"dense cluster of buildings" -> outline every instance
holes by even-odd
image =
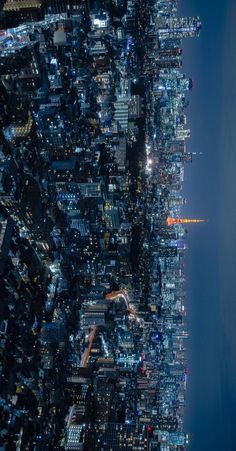
[[[181,207],[185,202],[181,194],[185,163],[193,160],[186,148],[186,140],[190,135],[184,111],[188,103],[185,95],[194,83],[181,72],[181,38],[198,36],[201,26],[199,18],[178,18],[176,0],[117,0],[111,1],[55,0],[2,0],[0,4],[0,181],[0,367],[0,450],[39,451],[55,450],[112,451],[160,451],[185,450],[188,442],[183,423],[187,377],[184,272],[185,229],[183,224],[167,219],[181,217]]]

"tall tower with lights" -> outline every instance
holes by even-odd
[[[178,218],[168,217],[167,220],[167,225],[169,226],[177,224],[182,224],[199,223],[203,223],[207,221],[205,220],[198,219],[194,219]]]

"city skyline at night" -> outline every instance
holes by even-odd
[[[191,306],[186,281],[186,248],[193,229],[187,225],[208,223],[208,217],[200,212],[198,220],[186,212],[192,196],[185,196],[185,177],[195,163],[188,112],[194,86],[194,70],[185,71],[184,41],[196,42],[201,35],[201,19],[198,14],[180,14],[178,0],[26,0],[3,0],[0,4],[0,116],[1,126],[0,165],[0,288],[3,301],[0,308],[0,349],[1,353],[0,404],[1,422],[0,449],[23,451],[175,451],[194,450],[196,443],[192,426],[186,418],[186,409],[193,359],[188,354],[190,329],[187,316]]]

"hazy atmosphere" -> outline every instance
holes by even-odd
[[[187,422],[191,435],[191,451],[223,450],[230,451],[235,449],[234,434],[236,407],[235,389],[236,343],[235,321],[236,315],[235,290],[236,268],[236,245],[235,241],[236,211],[235,205],[236,185],[236,138],[235,134],[236,110],[236,43],[235,36],[236,6],[234,1],[219,2],[192,1],[187,3],[181,2],[184,13],[192,15],[200,14],[203,24],[202,33],[197,43],[187,42],[184,47],[185,54],[184,69],[196,79],[196,85],[191,97],[189,116],[192,134],[189,146],[193,152],[203,152],[203,155],[196,155],[194,163],[186,175],[185,193],[189,201],[186,211],[190,215],[207,219],[209,222],[198,228],[190,228],[188,240],[189,248],[187,262],[189,305],[190,351],[190,377]]]

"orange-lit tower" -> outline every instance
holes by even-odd
[[[198,219],[193,219],[177,218],[169,217],[168,216],[167,221],[168,226],[177,224],[181,224],[198,223],[202,223],[207,221]]]

